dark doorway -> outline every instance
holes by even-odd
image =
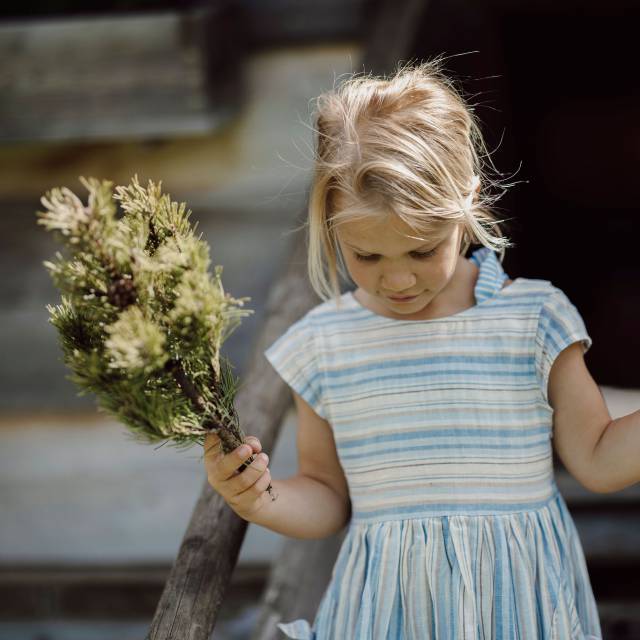
[[[529,181],[511,188],[499,203],[501,218],[512,218],[506,229],[516,246],[508,251],[503,265],[511,277],[543,278],[563,289],[582,314],[594,344],[587,356],[588,367],[599,384],[624,387],[640,387],[640,329],[640,264],[638,246],[640,219],[638,171],[640,167],[640,76],[637,72],[637,33],[640,22],[640,6],[636,3],[467,2],[463,0],[441,0],[430,3],[410,58],[422,60],[441,53],[451,57],[444,63],[475,108],[497,169],[516,180]]]

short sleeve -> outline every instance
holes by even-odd
[[[553,287],[552,292],[542,307],[540,312],[536,337],[535,359],[536,371],[544,400],[548,403],[547,389],[550,372],[556,357],[567,347],[573,343],[578,341],[582,342],[585,353],[591,346],[593,342],[588,334],[583,320],[577,309],[560,289]]]
[[[308,403],[321,418],[326,419],[326,415],[323,403],[322,388],[313,328],[310,323],[307,315],[295,323],[264,352],[267,359],[286,383]]]

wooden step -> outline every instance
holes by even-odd
[[[170,570],[170,565],[131,565],[108,566],[0,566],[0,620],[27,620],[49,618],[88,619],[103,619],[148,618],[150,622]],[[269,568],[267,564],[238,565],[232,576],[230,586],[222,610],[228,616],[248,602],[257,602],[265,586]]]
[[[237,37],[238,21],[229,18],[223,9],[225,3],[212,3],[203,11],[148,13],[15,21],[0,25],[0,85],[3,95],[0,123],[0,142],[104,139],[157,138],[216,131],[232,117],[241,102],[241,57],[237,49],[241,39]]]

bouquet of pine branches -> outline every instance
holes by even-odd
[[[213,277],[209,272],[209,247],[190,225],[185,203],[172,202],[169,195],[161,193],[161,183],[141,187],[136,175],[128,186],[112,188],[113,182],[79,178],[90,194],[86,206],[69,188],[53,188],[40,200],[46,211],[37,211],[38,221],[65,243],[69,255],[56,254],[56,260],[43,262],[61,293],[61,305],[47,305],[51,322],[58,330],[65,362],[73,374],[68,378],[80,387],[80,395],[95,392],[99,408],[128,426],[136,439],[149,443],[163,440],[178,447],[204,443],[205,434],[216,431],[225,455],[245,441],[233,403],[239,385],[229,362],[219,354],[222,343],[251,310],[243,308],[247,298],[235,298],[224,291],[221,279],[222,267],[216,265]],[[241,466],[241,471],[252,462],[252,457]]]

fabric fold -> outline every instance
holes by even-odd
[[[362,640],[387,640],[419,638],[478,640],[513,640],[516,628],[519,640],[599,640],[601,635],[598,619],[588,613],[593,596],[586,580],[586,566],[578,538],[566,528],[573,526],[560,493],[538,510],[487,516],[454,515],[351,525],[337,559],[330,583],[319,607],[313,626],[303,619],[277,625],[287,637],[299,640],[325,640],[346,637]]]

